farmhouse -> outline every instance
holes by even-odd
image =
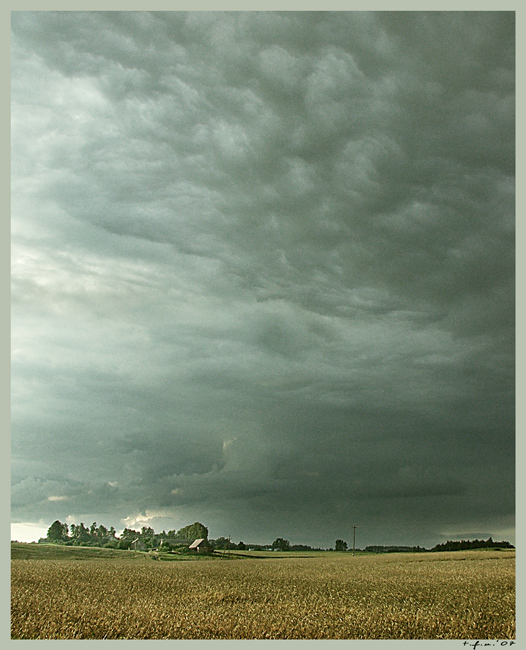
[[[200,553],[207,552],[210,550],[210,546],[207,540],[203,538],[199,539],[197,539],[193,542],[190,544],[189,549],[195,551],[196,553]]]
[[[145,543],[142,539],[138,538],[136,538],[131,542],[130,547],[133,550],[146,551],[147,547]]]

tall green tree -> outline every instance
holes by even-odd
[[[195,523],[182,528],[176,533],[176,538],[183,539],[193,540],[198,539],[208,539],[208,529],[202,524],[196,521]]]
[[[276,550],[286,551],[290,550],[290,543],[288,540],[281,538],[277,538],[272,544],[272,549],[278,549]]]
[[[71,526],[71,537],[75,545],[80,545],[88,543],[91,539],[90,532],[88,528],[87,528],[82,521],[79,525],[73,524]]]
[[[335,551],[346,551],[348,546],[347,544],[348,543],[343,540],[342,540],[339,539],[335,541]]]
[[[52,523],[47,532],[47,539],[51,541],[66,541],[68,538],[68,525],[57,520]]]
[[[232,544],[230,539],[223,537],[219,537],[219,538],[212,540],[213,546],[215,549],[220,550],[225,550],[230,549],[232,548]]]
[[[99,540],[103,540],[105,538],[109,535],[109,531],[108,530],[105,526],[101,524],[96,530],[96,535]]]

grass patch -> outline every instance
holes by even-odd
[[[56,544],[44,544],[15,542],[11,542],[11,560],[18,560],[113,560],[117,559],[124,560],[141,560],[150,559],[147,553],[139,551],[115,549],[97,547],[67,546]]]
[[[195,561],[223,559],[229,559],[219,554],[201,554],[175,551],[171,552],[140,551],[81,546],[68,546],[57,544],[46,544],[11,542],[11,560],[109,560],[132,561],[149,561],[153,560],[166,561]]]

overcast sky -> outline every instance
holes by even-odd
[[[510,12],[232,12],[14,12],[12,20],[12,522],[45,530],[54,521],[170,530],[200,520],[212,538],[231,535],[234,541],[269,543],[279,536],[294,542],[330,547],[338,537],[352,542],[352,526],[357,523],[357,544],[433,544],[461,535],[514,540],[514,171],[515,113],[514,13]]]

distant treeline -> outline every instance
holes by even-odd
[[[130,549],[135,540],[141,540],[147,549],[173,549],[198,539],[206,539],[212,550],[231,550],[248,551],[252,550],[275,551],[320,551],[325,550],[348,551],[347,541],[337,539],[333,548],[325,549],[302,544],[291,544],[287,539],[278,538],[270,544],[247,544],[242,541],[236,544],[230,538],[220,537],[216,539],[208,539],[208,529],[202,524],[197,522],[177,530],[163,531],[157,534],[152,527],[143,527],[139,530],[125,528],[118,537],[114,527],[107,528],[94,522],[88,527],[84,523],[68,525],[57,520],[48,529],[46,538],[41,538],[38,543],[55,543],[73,546],[92,546],[122,549]],[[472,540],[448,541],[428,549],[418,546],[368,546],[363,549],[367,553],[423,552],[452,551],[485,548],[503,548],[514,549],[513,545],[506,541],[494,541],[491,537],[486,540]]]
[[[326,549],[319,548],[301,544],[291,544],[288,540],[281,538],[277,538],[272,544],[247,544],[241,541],[237,544],[225,537],[220,537],[216,539],[209,540],[212,547],[218,550],[238,550],[242,551],[246,550],[263,551],[321,551]]]
[[[208,528],[198,522],[176,530],[163,531],[157,534],[152,527],[143,527],[139,530],[125,528],[119,536],[114,527],[107,528],[94,522],[88,527],[84,523],[68,525],[57,520],[49,527],[46,538],[40,538],[39,543],[53,543],[71,546],[91,546],[121,549],[130,549],[134,541],[141,540],[148,549],[171,549],[188,545],[187,543],[196,539],[207,539],[210,548],[218,550],[272,550],[291,551],[324,550],[305,545],[291,545],[289,541],[279,537],[271,544],[264,545],[256,544],[246,544],[242,541],[236,544],[230,538],[220,537],[216,539],[208,539]]]
[[[487,540],[472,540],[450,541],[436,545],[432,548],[428,549],[418,546],[367,546],[364,550],[371,553],[389,553],[412,552],[428,552],[449,551],[466,550],[484,548],[507,548],[511,549],[515,548],[508,541],[494,541],[491,537]]]
[[[84,523],[68,525],[57,520],[48,529],[46,538],[41,538],[38,543],[55,543],[72,546],[92,546],[122,549],[129,549],[134,541],[140,539],[148,549],[160,546],[162,542],[172,543],[176,546],[178,542],[190,541],[208,538],[208,529],[199,522],[184,527],[179,530],[162,531],[162,533],[156,533],[152,527],[142,527],[139,531],[127,528],[118,536],[113,526],[109,528],[94,522],[88,527]]]
[[[505,548],[514,549],[513,545],[506,541],[494,541],[491,537],[486,540],[472,540],[450,541],[434,546],[430,551],[434,552],[437,551],[449,551],[466,550],[482,548]]]
[[[372,553],[389,553],[412,552],[427,552],[428,549],[418,546],[386,546],[374,545],[365,547],[365,552]]]

